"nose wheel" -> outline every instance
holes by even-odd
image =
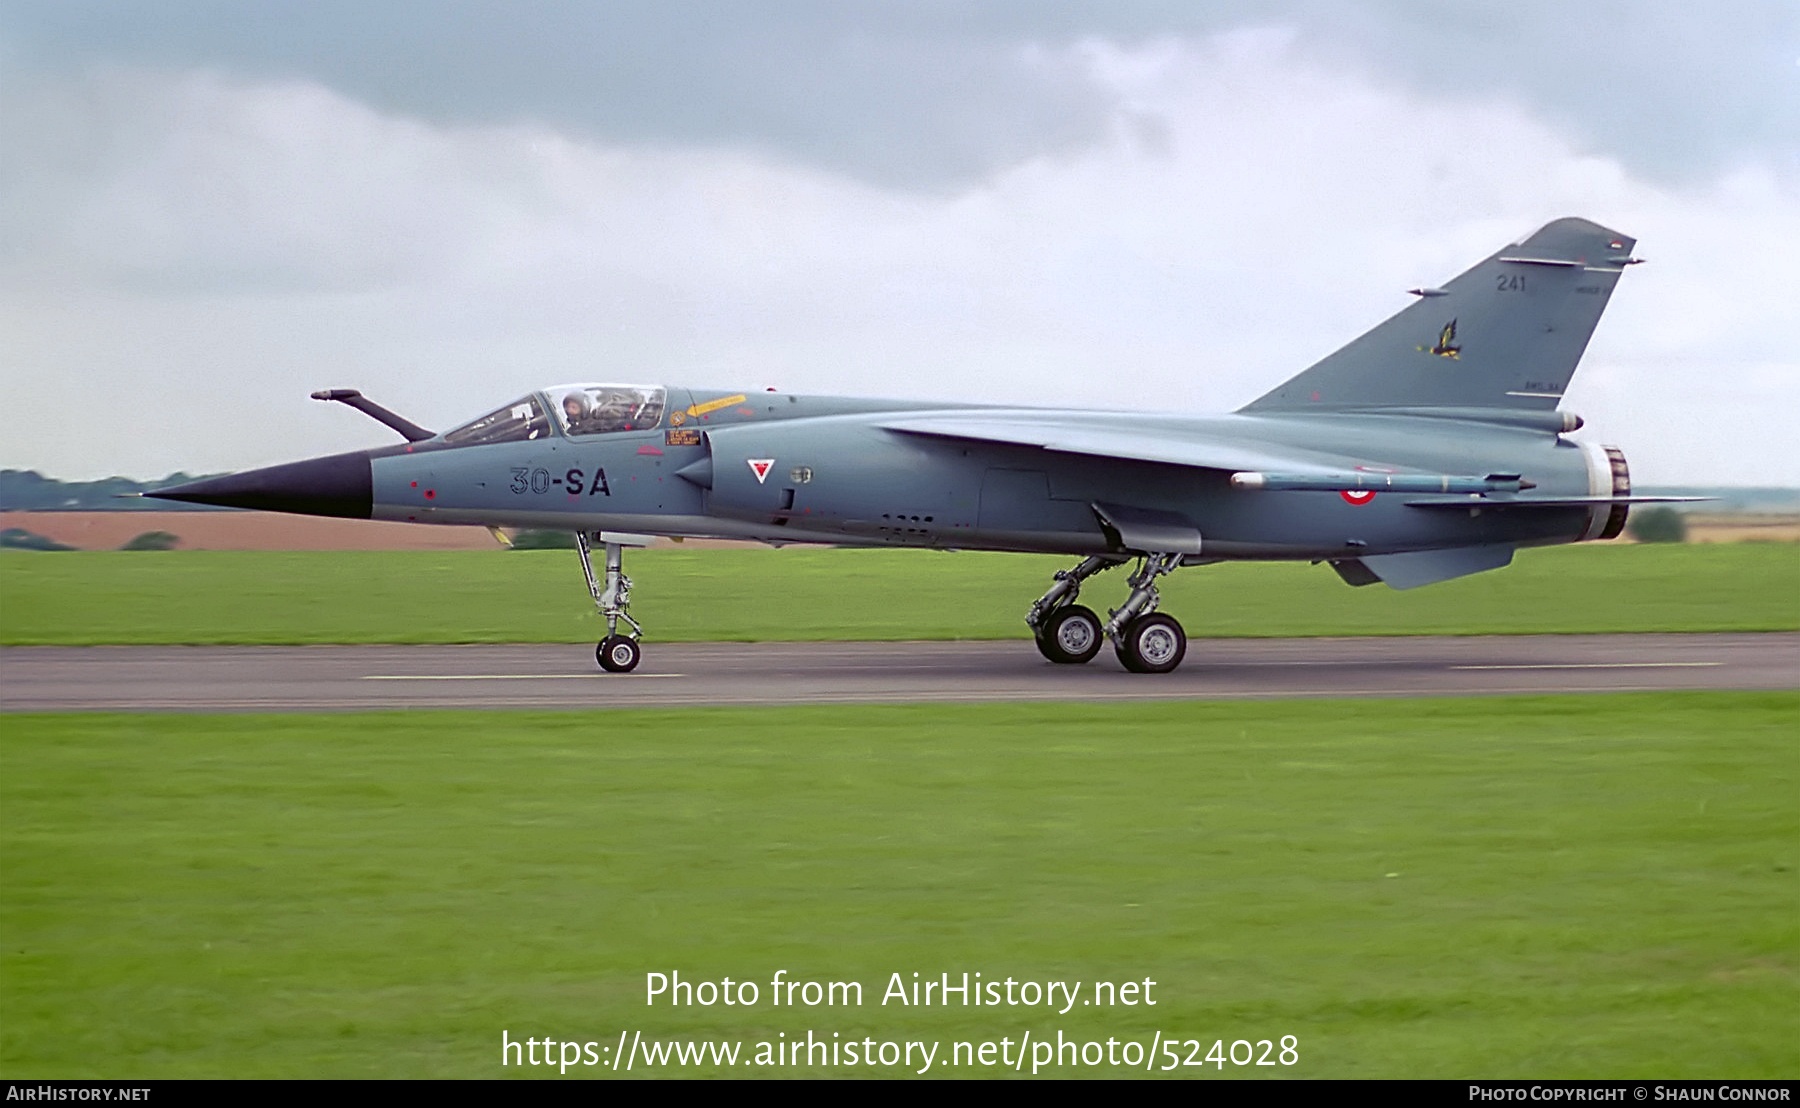
[[[596,661],[608,673],[628,673],[635,669],[641,659],[640,637],[643,629],[628,613],[631,582],[622,572],[622,543],[608,540],[602,533],[605,561],[605,580],[603,586],[594,569],[589,534],[577,531],[576,536],[578,553],[587,583],[599,613],[607,625],[607,636],[596,645]],[[619,634],[619,625],[623,621],[630,629],[630,634]]]
[[[641,658],[641,649],[636,639],[626,636],[614,634],[601,641],[596,648],[596,658],[601,668],[611,673],[626,673],[635,669]]]

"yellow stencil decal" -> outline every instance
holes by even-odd
[[[722,398],[690,406],[686,411],[689,416],[698,417],[731,406],[744,403],[748,398],[743,394],[739,394]]]

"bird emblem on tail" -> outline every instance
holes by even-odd
[[[1422,352],[1428,352],[1438,356],[1455,360],[1459,358],[1461,346],[1455,344],[1457,321],[1453,318],[1441,331],[1436,344],[1430,347],[1420,346],[1416,348]]]

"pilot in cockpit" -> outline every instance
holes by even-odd
[[[585,398],[578,392],[572,392],[563,397],[562,404],[565,420],[565,426],[570,433],[579,434],[591,430],[586,426],[589,416]]]

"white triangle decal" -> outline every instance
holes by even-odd
[[[760,485],[764,483],[774,463],[774,459],[748,459],[747,462]]]

